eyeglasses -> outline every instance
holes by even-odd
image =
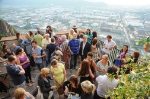
[[[102,58],[104,60],[108,60],[106,58]]]

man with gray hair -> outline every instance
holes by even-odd
[[[88,36],[86,35],[84,35],[83,38],[83,40],[80,44],[79,54],[81,57],[82,62],[87,56],[87,53],[91,51],[91,44],[88,42],[87,41]]]
[[[48,55],[49,53],[47,49],[46,51],[46,46],[51,43],[51,38],[50,38],[48,33],[47,33],[43,36],[45,37],[42,41],[42,47],[46,53],[46,57],[45,55],[46,61],[46,65],[47,67],[49,62],[48,61]]]
[[[62,45],[61,43],[60,47],[62,50],[63,55],[62,58],[65,63],[66,68],[69,68],[68,57],[68,51],[69,53],[68,48],[68,43],[69,41],[65,38],[67,38],[66,35],[61,35]]]
[[[73,33],[73,39],[70,40],[68,44],[68,47],[71,54],[70,67],[70,71],[71,73],[73,68],[77,70],[76,66],[77,62],[77,57],[79,53],[79,40],[77,38],[77,34],[75,33]]]

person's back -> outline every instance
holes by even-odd
[[[105,75],[102,76],[101,74],[98,78],[96,78],[97,83],[98,81],[98,88],[97,92],[99,93],[99,96],[104,97],[106,96],[104,95],[107,95],[109,91],[110,91],[110,92],[114,90],[114,89],[117,85],[118,84],[118,80],[117,79],[113,79],[111,82],[110,78]]]
[[[96,89],[95,96],[93,96],[97,99],[96,97],[103,98],[105,98],[106,95],[108,95],[108,93],[113,91],[116,86],[117,88],[118,82],[117,78],[116,80],[117,74],[117,69],[114,67],[109,67],[107,71],[108,73],[109,74],[114,75],[114,78],[111,80],[108,75],[101,75],[96,78],[96,80],[98,84],[97,91]]]
[[[25,73],[22,67],[20,65],[20,67],[13,62],[15,62],[15,58],[12,56],[8,57],[8,59],[8,63],[6,67],[7,72],[11,78],[13,83],[16,85],[18,85],[22,84],[25,80],[26,79],[24,73]],[[10,61],[11,59],[11,62],[9,62]]]
[[[38,46],[42,47],[42,44],[43,36],[40,35],[40,34],[36,34],[38,35],[35,35],[33,39],[37,42]]]
[[[8,65],[6,66],[7,72],[11,78],[13,83],[16,85],[18,85],[22,83],[23,83],[24,79],[25,81],[25,76],[23,75],[19,75],[20,70],[19,69],[17,65],[12,66]]]
[[[53,38],[51,38],[51,43],[49,44],[47,44],[46,48],[49,52],[48,59],[49,61],[51,57],[51,55],[54,51],[56,47],[57,46],[59,45],[55,44],[55,39]]]

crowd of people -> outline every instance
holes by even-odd
[[[65,35],[57,36],[53,31],[51,26],[47,26],[46,33],[42,32],[39,27],[34,35],[30,30],[27,34],[26,32],[24,39],[18,32],[16,35],[19,45],[13,43],[10,49],[5,43],[2,48],[2,57],[9,60],[6,67],[7,72],[11,78],[13,83],[17,86],[17,88],[14,93],[14,99],[34,99],[34,96],[25,91],[26,86],[33,86],[34,81],[31,76],[31,67],[37,66],[39,71],[38,84],[43,95],[43,99],[48,99],[49,96],[54,99],[54,95],[50,94],[53,90],[59,90],[61,87],[64,91],[64,95],[66,99],[70,94],[79,96],[82,99],[106,99],[108,92],[113,91],[115,87],[117,87],[118,83],[119,75],[122,75],[117,71],[121,68],[128,74],[133,69],[129,65],[131,62],[135,64],[137,63],[140,53],[136,51],[134,51],[131,56],[128,52],[128,45],[123,45],[122,49],[121,49],[119,54],[116,59],[112,64],[109,60],[109,56],[111,51],[115,48],[117,48],[117,43],[113,40],[111,35],[107,36],[105,41],[103,41],[103,48],[100,48],[100,43],[99,45],[98,39],[97,32],[93,31],[92,33],[90,29],[88,29],[84,32],[77,30],[75,24],[70,31],[69,35]],[[66,73],[66,69],[70,69],[71,74],[73,71],[73,69],[76,70],[76,74],[72,75],[67,80]],[[55,85],[51,87],[51,80],[53,80]],[[110,75],[114,75],[112,80],[109,79]],[[79,62],[79,68],[76,67]],[[108,95],[107,99],[111,98]]]

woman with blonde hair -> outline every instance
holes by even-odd
[[[73,35],[74,31],[72,28],[69,33],[69,39],[68,37],[69,40],[73,39]]]
[[[29,56],[31,53],[32,49],[31,42],[31,38],[29,33],[27,33],[26,32],[25,37],[22,42],[22,44],[24,47],[24,49],[27,55]]]
[[[83,92],[81,94],[81,99],[93,99],[94,92],[96,88],[95,85],[90,82],[90,81],[87,80],[81,83],[81,87]]]
[[[35,99],[33,95],[32,95],[28,92],[27,92],[22,88],[17,88],[14,92],[14,98],[12,99]]]
[[[108,67],[110,66],[110,62],[108,60],[108,55],[104,54],[106,55],[102,55],[102,59],[97,63],[97,69],[98,73],[96,74],[101,75],[105,75],[107,72]]]
[[[38,78],[38,86],[39,86],[41,91],[43,94],[44,99],[48,99],[49,96],[49,92],[52,91],[52,90],[58,88],[55,86],[51,86],[50,83],[51,77],[49,76],[50,72],[50,69],[46,68],[42,68],[40,74]],[[51,99],[54,99],[54,97],[52,94]]]

